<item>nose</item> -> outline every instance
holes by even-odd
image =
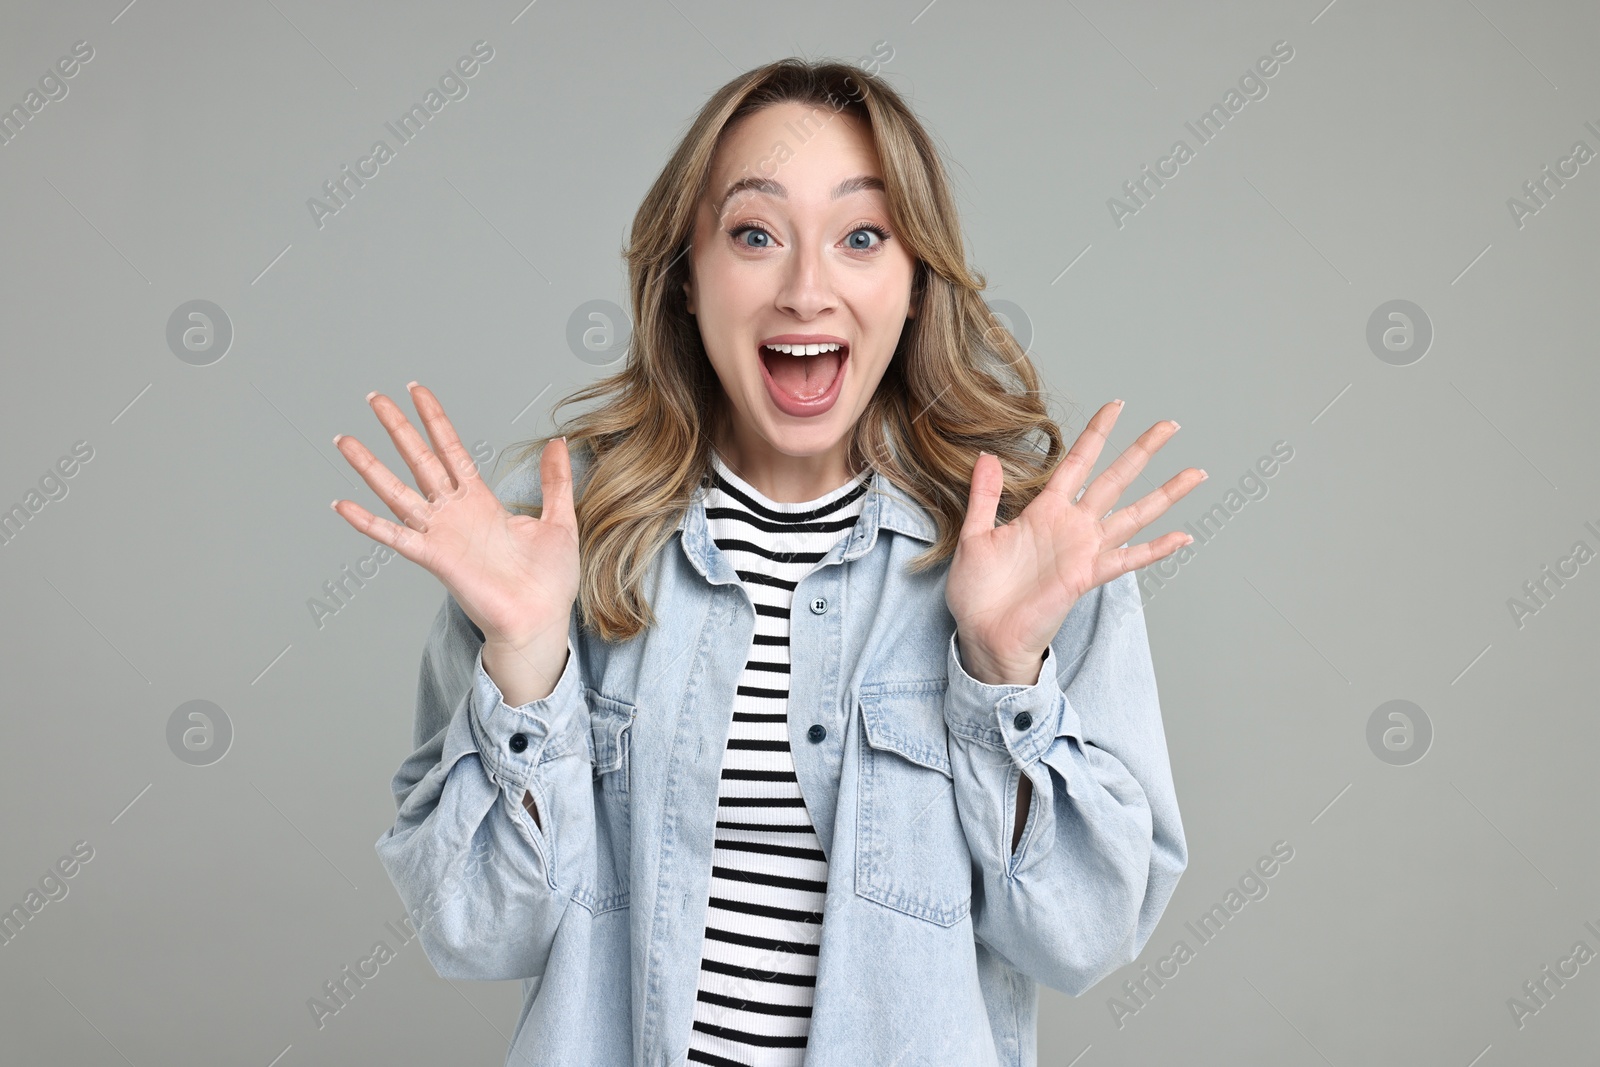
[[[836,298],[832,286],[830,269],[825,252],[816,241],[800,240],[783,268],[781,284],[775,300],[777,307],[801,320],[809,320],[836,305]]]

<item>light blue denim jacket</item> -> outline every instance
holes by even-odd
[[[930,516],[876,472],[857,524],[796,587],[791,618],[790,744],[799,784],[829,865],[807,1060],[813,1067],[1036,1065],[1037,982],[1079,996],[1143,950],[1188,863],[1135,572],[1093,590],[1074,605],[1031,685],[983,685],[962,669],[944,596],[947,565],[913,577],[905,565],[934,539]],[[399,817],[374,845],[438,974],[449,979],[522,980],[524,997],[507,1064],[576,1067],[685,1065],[699,977],[720,773],[735,687],[749,651],[756,616],[735,572],[709,536],[702,487],[649,570],[645,590],[659,623],[628,642],[609,643],[579,629],[574,608],[566,667],[549,697],[511,708],[481,665],[482,634],[449,595],[434,620],[421,663],[413,745],[392,781]],[[501,501],[540,502],[537,454],[496,485]],[[1032,800],[1017,852],[1011,850],[1020,774],[1032,781]],[[525,789],[534,795],[542,826],[523,807]],[[577,492],[588,464],[574,451]]]

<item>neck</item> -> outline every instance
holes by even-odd
[[[716,452],[734,473],[770,500],[780,503],[797,503],[816,499],[848,483],[859,473],[851,470],[846,462],[847,441],[842,440],[826,452],[810,455],[792,455],[780,452],[763,441],[755,445],[745,444],[733,436],[715,442]]]

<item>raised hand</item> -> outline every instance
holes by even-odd
[[[482,478],[433,392],[412,382],[411,397],[434,445],[432,450],[393,400],[379,393],[369,394],[369,402],[414,476],[420,493],[406,485],[353,436],[341,435],[334,440],[341,453],[404,525],[380,518],[350,500],[335,500],[334,509],[359,531],[430,571],[441,581],[491,644],[501,651],[520,652],[538,644],[560,648],[563,663],[569,616],[578,592],[579,558],[570,458],[564,439],[548,441],[541,456],[542,518],[510,513]]]
[[[1140,545],[1125,544],[1207,476],[1204,471],[1189,467],[1129,506],[1108,514],[1129,483],[1178,428],[1173,421],[1153,425],[1074,499],[1095,463],[1122,407],[1118,401],[1100,408],[1037,495],[1011,523],[994,526],[1004,477],[998,458],[980,454],[974,468],[967,513],[947,578],[946,601],[957,625],[959,653],[964,667],[978,680],[990,683],[1032,684],[1037,680],[1040,658],[1079,598],[1091,589],[1168,556],[1193,540],[1177,530]]]

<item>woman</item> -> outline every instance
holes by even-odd
[[[1155,424],[1083,490],[1121,404],[1103,406],[1065,457],[1031,362],[991,318],[968,267],[944,170],[926,132],[894,91],[844,65],[783,60],[734,79],[707,103],[637,212],[628,251],[635,332],[624,370],[568,399],[605,399],[558,437],[535,442],[494,491],[483,482],[432,392],[410,383],[432,449],[388,397],[368,396],[421,490],[414,493],[350,436],[337,445],[404,527],[342,500],[333,506],[357,529],[433,572],[449,590],[422,657],[413,752],[393,779],[399,819],[375,844],[438,973],[447,978],[523,979],[525,1000],[508,1062],[536,1064],[1034,1064],[1038,981],[1077,996],[1139,954],[1187,863],[1134,571],[1189,543],[1176,531],[1132,547],[1127,542],[1205,476],[1192,468],[1120,511],[1113,505],[1177,424]]]

